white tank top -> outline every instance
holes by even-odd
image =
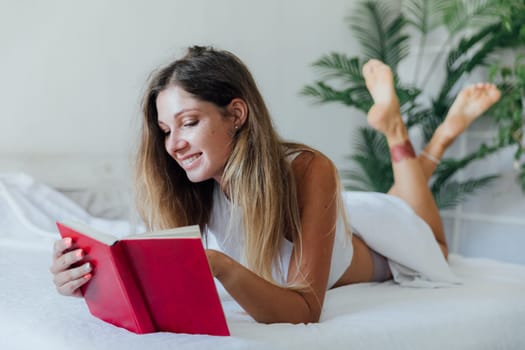
[[[246,266],[246,261],[244,253],[244,238],[242,225],[240,208],[232,206],[231,202],[227,198],[217,183],[214,188],[212,208],[209,222],[207,226],[207,233],[213,236],[221,250],[235,260]],[[328,282],[327,288],[332,287],[338,280],[350,265],[353,254],[353,249],[350,236],[346,233],[345,227],[341,213],[339,213],[337,219],[335,236]],[[282,285],[286,285],[288,270],[293,248],[293,244],[283,236],[278,260],[273,268],[273,276],[276,282]],[[292,161],[298,153],[296,153],[288,159]]]

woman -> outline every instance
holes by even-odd
[[[150,229],[159,229],[199,223],[204,232],[215,236],[223,252],[208,249],[207,254],[212,272],[234,299],[257,321],[267,323],[283,322],[304,323],[319,321],[326,290],[351,283],[386,280],[392,276],[384,257],[370,249],[360,237],[351,234],[342,200],[337,171],[332,162],[321,153],[304,145],[284,143],[274,130],[269,113],[250,73],[243,63],[231,53],[203,47],[191,47],[186,55],[153,75],[143,102],[143,127],[137,162],[136,191],[140,214]],[[446,118],[420,156],[416,157],[401,117],[390,68],[379,61],[371,60],[362,68],[366,83],[375,103],[369,111],[368,121],[371,126],[385,135],[390,149],[395,182],[389,193],[405,201],[431,229],[442,252],[447,258],[447,247],[439,213],[427,185],[429,179],[445,150],[472,121],[499,99],[499,92],[493,84],[479,84],[465,88],[458,96]],[[82,250],[69,251],[71,238],[56,241],[51,269],[58,292],[65,295],[79,295],[79,287],[90,279],[90,266],[70,267],[82,259]]]

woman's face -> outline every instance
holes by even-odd
[[[201,182],[212,178],[220,183],[224,168],[232,150],[232,141],[235,130],[234,124],[235,120],[232,116],[224,116],[220,109],[212,103],[201,101],[177,86],[170,86],[159,93],[156,102],[158,114],[158,123],[160,128],[165,134],[165,148],[168,153],[185,171],[189,180],[193,182]]]

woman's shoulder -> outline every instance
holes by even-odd
[[[291,167],[296,186],[296,192],[299,208],[302,213],[307,207],[310,210],[321,210],[318,206],[322,206],[334,199],[340,188],[338,172],[334,164],[328,157],[318,150],[313,149],[309,149],[300,152],[291,163]]]
[[[285,156],[289,159],[293,159],[292,163],[308,163],[312,162],[317,163],[321,163],[327,165],[333,165],[331,159],[324,154],[322,152],[307,145],[299,143],[293,143],[287,142],[283,144],[285,152]]]
[[[317,181],[321,179],[331,181],[337,174],[337,170],[331,159],[321,152],[315,149],[308,147],[304,147],[306,148],[298,149],[288,154],[293,154],[294,157],[291,163],[291,168],[297,183],[300,185],[305,181],[309,179]]]

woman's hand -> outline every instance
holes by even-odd
[[[82,249],[77,249],[71,250],[72,246],[72,238],[64,238],[54,243],[53,256],[53,262],[49,269],[53,276],[53,281],[58,292],[63,295],[81,297],[81,292],[79,288],[87,282],[91,277],[91,266],[89,262],[87,262],[78,266],[73,264],[79,263],[83,259],[84,255]]]

